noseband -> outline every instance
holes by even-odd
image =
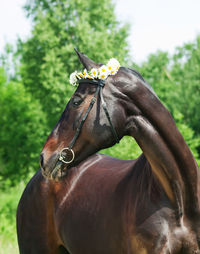
[[[97,87],[93,97],[87,110],[80,123],[79,127],[78,127],[74,136],[69,146],[69,147],[64,148],[61,150],[59,160],[66,164],[70,164],[74,160],[75,156],[75,154],[73,150],[72,149],[75,143],[79,136],[83,125],[88,115],[96,101],[98,94],[100,94],[101,103],[104,111],[109,123],[114,137],[117,143],[119,143],[119,139],[116,131],[112,123],[109,113],[107,109],[107,106],[103,96],[103,88],[105,85],[105,81],[100,79],[101,80],[94,80],[86,79],[88,80],[83,79],[78,81],[80,85],[80,83],[88,83],[97,85]],[[69,156],[70,154],[70,159],[68,160],[66,160],[67,155]]]

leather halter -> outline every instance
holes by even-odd
[[[99,80],[81,79],[77,81],[79,84],[82,83],[88,83],[97,85],[97,87],[93,97],[88,108],[81,121],[79,127],[78,127],[74,136],[69,146],[69,147],[64,148],[61,150],[59,160],[66,164],[70,164],[74,160],[75,156],[75,154],[73,150],[72,149],[75,143],[79,136],[83,125],[87,117],[96,101],[98,94],[100,94],[100,98],[102,106],[109,123],[114,137],[117,143],[119,143],[119,139],[116,131],[112,123],[109,113],[107,109],[106,103],[103,96],[103,88],[105,85],[105,81],[100,79]],[[69,157],[69,153],[71,155],[69,160],[66,160],[67,155],[67,153]]]

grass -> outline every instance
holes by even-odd
[[[20,184],[14,187],[10,188],[3,192],[1,190],[0,201],[0,254],[19,254],[17,242],[16,227],[16,211],[18,203],[25,186],[22,182]]]

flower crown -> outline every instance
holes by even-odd
[[[120,65],[120,64],[117,59],[113,58],[111,58],[106,65],[103,65],[99,68],[92,68],[91,70],[87,71],[86,69],[82,72],[78,72],[76,71],[70,74],[70,84],[75,86],[77,85],[77,81],[81,79],[100,79],[104,80],[110,75],[114,75],[118,72]]]

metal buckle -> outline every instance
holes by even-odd
[[[75,154],[73,150],[67,147],[68,148],[64,148],[61,150],[59,160],[66,164],[70,164],[69,163],[73,162],[74,158],[75,158]],[[63,152],[66,152],[68,155],[69,151],[71,153],[72,159],[68,161],[67,162],[65,157],[67,157],[63,155]]]

